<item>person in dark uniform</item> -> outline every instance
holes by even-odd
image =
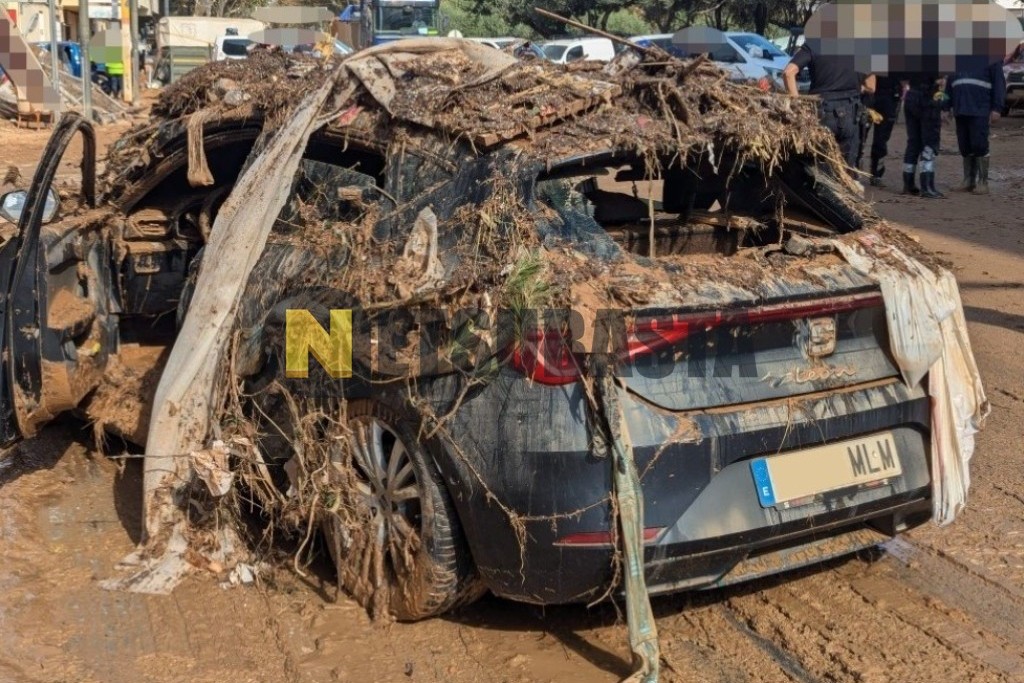
[[[902,97],[902,85],[899,79],[892,76],[880,76],[876,78],[875,92],[863,96],[863,105],[878,114],[880,120],[866,123],[862,129],[862,139],[858,156],[858,169],[865,149],[867,145],[867,132],[871,132],[870,159],[870,185],[881,186],[885,171],[884,160],[888,153],[888,143],[895,125]]]
[[[978,194],[988,194],[989,156],[989,143],[990,123],[998,119],[1004,106],[1006,86],[1001,63],[986,65],[978,58],[974,64],[966,63],[947,81],[946,93],[949,98],[949,105],[955,117],[958,146],[963,160],[963,179],[956,191],[968,191]]]
[[[860,145],[860,122],[862,107],[861,94],[875,92],[875,75],[863,76],[847,65],[843,59],[828,55],[815,54],[806,42],[799,48],[783,71],[783,77],[788,93],[794,97],[798,95],[796,76],[805,66],[809,70],[811,81],[809,94],[820,96],[819,118],[822,124],[833,133],[848,166],[855,169]]]
[[[944,197],[935,186],[935,160],[939,153],[944,96],[943,79],[935,75],[914,74],[908,77],[909,85],[904,101],[904,112],[907,130],[907,142],[903,162],[904,194],[913,194],[928,198],[940,198]],[[915,176],[920,159],[920,191],[915,184]]]
[[[877,113],[873,109],[874,93],[863,93],[861,97],[861,112],[859,124],[860,128],[859,133],[859,142],[856,163],[857,170],[863,170],[862,163],[865,148],[868,144],[871,132],[877,118]]]

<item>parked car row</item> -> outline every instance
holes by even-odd
[[[632,36],[629,41],[640,47],[658,47],[678,57],[689,58],[704,53],[709,53],[713,62],[728,73],[733,80],[760,81],[766,79],[781,88],[781,72],[791,58],[776,45],[764,37],[754,33],[744,32],[722,32],[705,27],[698,27],[700,40],[686,33],[692,29],[671,33]],[[625,47],[605,37],[579,37],[546,41],[539,44],[530,44],[538,55],[552,62],[563,64],[584,60],[597,61],[609,61]],[[470,39],[500,49],[505,49],[525,41],[512,37]],[[805,69],[797,80],[802,92],[809,88],[809,76]]]
[[[261,46],[273,45],[281,47],[285,52],[302,54],[307,53],[312,53],[318,48],[314,42],[298,42],[294,44],[285,44],[272,36],[268,38],[261,35],[254,35],[247,37],[232,35],[225,35],[217,38],[215,44],[215,61],[247,58],[251,50]],[[332,39],[334,53],[340,55],[345,55],[355,52],[353,48],[342,41],[335,38]],[[259,32],[266,35],[275,29]]]

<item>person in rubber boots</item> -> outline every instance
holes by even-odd
[[[965,62],[947,82],[946,91],[949,101],[949,106],[955,117],[958,146],[963,162],[963,180],[956,190],[972,192],[976,194],[988,194],[990,124],[998,119],[1004,107],[1006,86],[1001,63],[984,64],[984,59],[976,58]]]
[[[858,156],[858,169],[867,141],[866,130],[871,132],[870,156],[870,185],[875,186],[883,186],[882,178],[885,172],[884,160],[888,153],[888,144],[895,125],[902,96],[902,86],[899,80],[891,76],[878,76],[876,80],[875,93],[863,95],[868,116],[875,115],[862,130],[861,152]]]
[[[918,195],[928,198],[941,198],[945,196],[935,187],[935,161],[939,152],[944,99],[943,78],[935,75],[916,75],[909,77],[909,88],[904,97],[904,112],[907,130],[907,140],[904,157],[903,179],[904,183],[903,193]],[[915,184],[915,176],[920,159],[920,190]]]

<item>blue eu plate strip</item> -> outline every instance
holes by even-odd
[[[750,465],[761,507],[773,507],[776,503],[775,496],[766,460],[764,457],[751,461]]]

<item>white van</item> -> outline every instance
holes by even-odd
[[[215,41],[215,53],[214,58],[216,61],[245,59],[248,55],[248,47],[254,43],[248,37],[236,35],[223,35],[217,37]]]
[[[560,64],[565,64],[579,60],[598,61],[609,61],[616,56],[614,45],[610,39],[599,37],[589,37],[591,38],[568,39],[548,41],[541,46],[546,58],[551,61]]]
[[[749,63],[738,57],[737,51],[727,41],[711,51],[711,61],[729,74],[730,79],[740,81],[757,80],[769,76],[767,70],[760,65]],[[658,47],[676,56],[684,58],[690,56],[682,46],[674,45],[672,41],[673,34],[652,34],[632,37],[628,40],[641,47]]]
[[[721,34],[723,42],[711,51],[711,59],[716,65],[725,70],[736,80],[758,80],[766,76],[781,87],[781,72],[791,59],[772,43],[760,35],[746,32],[725,32]],[[630,41],[642,47],[658,46],[671,54],[684,58],[688,56],[685,46],[673,43],[673,34],[656,34],[631,37]],[[809,76],[805,68],[797,78],[798,89],[805,93],[809,87]]]

